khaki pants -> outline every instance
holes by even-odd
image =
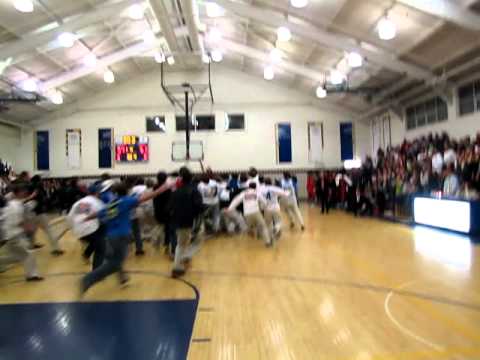
[[[269,235],[267,227],[264,219],[260,212],[259,212],[252,214],[244,216],[249,230],[253,230],[260,235],[262,239],[265,243],[267,245],[271,244],[271,239]]]
[[[41,228],[46,234],[47,235],[47,239],[51,247],[51,250],[54,251],[60,250],[59,243],[59,239],[58,237],[54,237],[50,229],[49,222],[47,217],[46,214],[38,214],[40,215],[36,215],[35,220],[34,220],[37,227],[37,228]]]
[[[304,222],[297,203],[293,201],[285,201],[284,206],[285,210],[291,224],[295,226],[295,224],[299,226],[304,227]]]
[[[281,214],[279,210],[266,210],[265,213],[265,221],[271,238],[274,239],[280,234],[282,226],[282,221]]]
[[[13,264],[21,262],[23,263],[25,274],[27,278],[39,276],[36,260],[33,253],[28,250],[29,242],[26,236],[21,235],[7,241],[5,245],[1,248],[0,263],[0,268]]]
[[[200,249],[202,242],[199,236],[196,236],[195,240],[191,243],[192,237],[192,229],[188,228],[181,228],[176,230],[177,240],[177,244],[175,254],[173,269],[176,270],[184,270],[184,265],[183,261],[192,258]]]
[[[222,221],[228,233],[230,234],[236,231],[238,231],[242,233],[247,231],[247,226],[243,217],[238,211],[234,210],[230,211],[223,211],[222,214]]]

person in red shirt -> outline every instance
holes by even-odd
[[[308,200],[311,204],[315,203],[316,196],[315,181],[315,175],[312,173],[314,172],[309,172],[307,176],[307,181],[306,186],[307,188]]]

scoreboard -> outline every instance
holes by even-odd
[[[144,136],[126,135],[125,136],[117,137],[115,143],[115,158],[117,162],[144,162],[149,160],[149,150],[148,137]]]

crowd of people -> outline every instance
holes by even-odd
[[[411,216],[413,199],[416,195],[430,195],[471,200],[479,199],[480,183],[480,133],[474,138],[466,137],[458,140],[452,139],[445,133],[419,137],[410,141],[405,140],[401,145],[378,150],[374,161],[368,156],[359,169],[313,173],[308,174],[307,190],[310,201],[316,201],[322,208],[322,212],[327,212],[330,207],[344,208],[358,215],[369,215],[407,217]]]
[[[129,243],[135,243],[135,256],[145,255],[143,241],[150,241],[155,249],[163,247],[173,262],[172,277],[178,277],[184,274],[192,257],[199,249],[204,239],[224,233],[232,234],[249,233],[262,239],[266,247],[272,247],[281,235],[282,225],[281,208],[285,211],[292,228],[297,227],[304,231],[304,222],[298,207],[297,192],[294,180],[290,173],[284,173],[282,179],[273,179],[260,176],[254,167],[246,174],[216,175],[209,168],[199,176],[194,176],[187,167],[182,167],[178,173],[159,172],[155,182],[134,176],[115,181],[106,173],[98,180],[82,185],[75,180],[70,180],[66,188],[57,190],[70,194],[63,199],[68,202],[57,209],[66,212],[66,219],[74,235],[86,245],[82,257],[88,262],[92,258],[92,271],[82,278],[80,288],[82,294],[95,284],[110,275],[116,273],[121,284],[128,282],[128,278],[122,267],[128,253]],[[4,192],[0,218],[2,233],[0,237],[3,249],[0,258],[0,272],[6,270],[11,263],[23,263],[27,281],[37,281],[42,280],[37,267],[33,250],[41,246],[34,241],[38,227],[44,230],[50,243],[52,255],[59,256],[64,253],[60,246],[61,241],[51,233],[46,215],[49,199],[47,190],[52,181],[43,181],[37,176],[30,178],[29,173],[24,172],[19,175],[9,174]]]

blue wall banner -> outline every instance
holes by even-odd
[[[277,151],[278,161],[280,163],[292,163],[292,150],[291,127],[291,123],[278,123],[277,126],[277,147],[278,147]]]
[[[112,168],[112,141],[113,137],[112,132],[113,132],[111,128],[102,128],[98,130],[98,162],[99,168]]]
[[[340,131],[341,153],[341,161],[349,160],[353,160],[353,124],[350,122],[340,123]]]
[[[37,170],[49,170],[49,130],[43,131],[36,131],[36,160]]]

